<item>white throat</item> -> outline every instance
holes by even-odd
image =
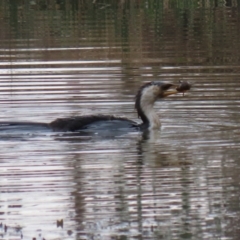
[[[154,104],[158,97],[159,91],[159,87],[153,85],[143,90],[143,91],[140,104],[143,112],[149,121],[149,129],[159,129],[161,125],[158,115],[155,112],[153,106],[154,108]]]

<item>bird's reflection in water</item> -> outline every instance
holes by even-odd
[[[187,183],[190,183],[189,174],[190,157],[188,151],[181,146],[177,154],[177,147],[174,148],[167,143],[162,143],[161,131],[148,131],[141,134],[120,136],[113,139],[104,139],[91,141],[91,145],[87,151],[81,151],[73,157],[75,173],[76,189],[74,195],[77,208],[76,211],[76,220],[80,229],[85,232],[88,236],[94,237],[99,236],[104,237],[103,232],[110,237],[116,236],[133,237],[133,230],[139,234],[144,238],[143,231],[152,237],[156,231],[163,231],[169,237],[166,232],[161,226],[161,222],[170,229],[174,217],[171,213],[173,207],[185,220],[187,213],[181,213],[183,204],[186,208],[189,203],[188,195],[190,196]],[[176,220],[176,224],[187,234],[186,222]]]
[[[144,160],[145,158],[148,163],[148,164],[152,163],[159,167],[164,166],[186,166],[192,163],[189,160],[189,155],[185,147],[181,146],[180,144],[173,146],[168,143],[164,143],[164,141],[161,137],[161,130],[157,131],[151,131],[147,130],[142,133],[142,139],[139,141],[138,146],[139,153],[140,155],[144,155]]]

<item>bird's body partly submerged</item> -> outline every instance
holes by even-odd
[[[143,121],[140,124],[134,121],[130,120],[126,118],[109,115],[89,115],[73,117],[65,118],[59,118],[50,123],[21,122],[1,122],[0,124],[1,128],[18,127],[37,127],[49,129],[55,131],[92,131],[94,132],[98,130],[119,131],[123,130],[130,131],[137,131],[152,130],[159,129],[161,124],[158,116],[155,112],[153,108],[155,103],[159,98],[163,98],[169,95],[175,94],[180,92],[184,92],[190,89],[191,85],[187,82],[183,82],[177,87],[173,83],[157,82],[151,82],[143,85],[139,90],[136,96],[135,103],[135,107],[137,111],[139,117]],[[171,92],[168,90],[174,88]]]
[[[126,118],[114,116],[112,115],[84,115],[86,116],[81,116],[66,118],[59,118],[50,123],[49,126],[55,131],[78,131],[85,130],[85,131],[89,130],[104,129],[104,128],[113,130],[116,129],[135,128],[139,127],[137,123]]]

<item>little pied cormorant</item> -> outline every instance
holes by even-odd
[[[183,93],[191,89],[191,85],[187,82],[180,82],[178,86],[171,83],[156,81],[144,84],[138,91],[136,95],[135,102],[135,109],[137,110],[138,116],[143,122],[139,124],[136,122],[122,117],[118,117],[111,115],[90,115],[80,116],[65,118],[59,118],[49,123],[27,122],[0,122],[0,127],[23,126],[33,126],[42,127],[56,131],[90,131],[96,131],[99,127],[102,129],[106,128],[114,130],[125,129],[136,131],[153,130],[159,129],[161,124],[158,116],[155,112],[153,108],[154,104],[157,100],[168,96],[174,94],[179,93]]]

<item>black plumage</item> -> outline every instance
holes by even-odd
[[[55,131],[69,131],[86,130],[91,127],[91,125],[98,122],[107,121],[115,121],[117,125],[119,121],[123,122],[123,126],[128,126],[134,128],[135,128],[139,125],[137,123],[133,121],[126,118],[120,117],[116,117],[112,115],[84,115],[86,116],[81,116],[65,118],[59,118],[50,123],[49,126]]]

